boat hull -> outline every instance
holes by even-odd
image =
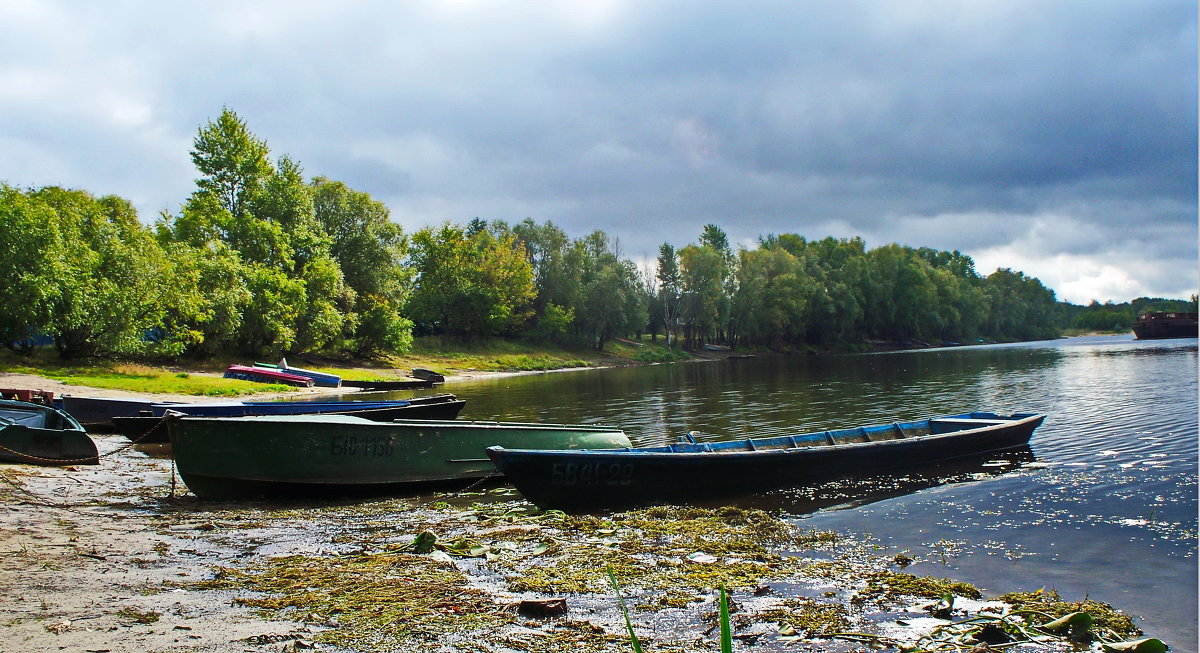
[[[278,383],[302,387],[312,387],[314,383],[313,378],[286,373],[276,369],[234,365],[229,365],[223,377],[262,383]]]
[[[629,440],[622,431],[605,427],[489,422],[408,420],[380,423],[349,416],[324,415],[320,416],[279,416],[236,418],[174,418],[167,421],[179,476],[194,494],[204,499],[231,499],[266,495],[376,493],[411,484],[466,481],[494,475],[496,470],[484,451],[489,445],[528,446],[543,448],[607,448],[628,446]]]
[[[982,421],[987,412],[947,417],[940,427],[935,420],[729,443],[689,444],[628,450],[564,452],[489,448],[488,453],[502,473],[525,497],[542,508],[571,510],[626,507],[658,502],[712,497],[748,491],[805,485],[818,481],[928,463],[1025,446],[1045,416],[1020,414],[999,424],[942,433],[951,419]],[[916,433],[901,438],[900,432]]]
[[[1159,312],[1141,315],[1133,325],[1132,330],[1138,340],[1155,339],[1196,338],[1200,332],[1200,322],[1196,313],[1172,313]]]
[[[377,381],[366,380],[342,380],[342,386],[366,390],[386,391],[430,388],[434,385],[433,381],[417,379],[411,380],[389,381],[375,380]]]
[[[113,418],[120,417],[136,416],[145,411],[149,411],[156,402],[148,400],[117,398],[82,397],[66,395],[62,397],[62,408],[88,430],[101,431],[110,430],[113,424]]]
[[[48,406],[18,401],[0,401],[0,462],[46,465],[64,465],[99,464],[97,447],[80,424],[65,412]]]
[[[335,414],[344,414],[350,411],[357,411],[427,406],[443,403],[452,404],[445,409],[452,410],[452,406],[457,406],[459,411],[464,404],[465,400],[459,400],[453,395],[449,393],[402,400],[365,401],[243,401],[179,404],[154,404],[151,408],[152,415],[162,417],[168,410],[185,413],[190,416],[223,417],[316,414],[330,413]]]

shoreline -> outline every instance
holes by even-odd
[[[0,388],[28,389],[53,392],[55,396],[72,395],[102,398],[123,398],[194,403],[213,401],[235,401],[238,397],[219,397],[189,394],[142,392],[68,384],[39,375],[0,371]],[[701,350],[689,352],[690,358],[679,363],[713,362],[732,358],[757,357],[829,356],[959,349],[965,347],[987,346],[1006,343],[994,343],[959,345],[902,346],[896,343],[876,343],[872,351],[856,352],[811,352],[806,354],[763,351],[713,351]],[[637,366],[663,364],[640,362],[629,358],[592,365],[539,370],[495,371],[471,370],[457,370],[445,376],[446,384],[485,378],[494,378],[606,369],[623,366]],[[257,400],[289,399],[323,395],[347,395],[372,391],[343,387],[333,388],[315,387],[297,388],[291,391],[254,393],[240,396]],[[1133,335],[1093,332],[1062,337],[1067,339],[1103,336]],[[184,370],[190,375],[220,377],[221,373],[198,370]],[[367,372],[368,368],[345,368]]]

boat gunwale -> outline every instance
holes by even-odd
[[[184,414],[171,419],[190,422],[229,423],[241,423],[258,421],[297,424],[311,423],[325,425],[370,426],[376,428],[397,428],[457,429],[468,428],[475,430],[506,429],[518,428],[524,430],[553,431],[567,431],[605,433],[623,432],[623,428],[598,425],[510,422],[463,420],[427,420],[402,418],[386,421],[375,421],[355,415],[328,413],[308,414],[250,415],[222,416],[196,416]]]

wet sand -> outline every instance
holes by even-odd
[[[198,543],[190,536],[206,526],[183,513],[163,514],[160,506],[171,504],[171,463],[128,448],[119,436],[96,436],[103,457],[101,465],[60,468],[8,465],[0,469],[0,495],[3,499],[3,514],[0,518],[0,639],[0,650],[6,653],[62,650],[100,652],[193,651],[239,651],[256,636],[304,635],[302,624],[264,622],[217,593],[164,589],[164,583],[192,583],[211,576],[214,563],[234,553]]]

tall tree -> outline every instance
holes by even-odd
[[[196,181],[199,190],[213,195],[222,207],[233,217],[241,215],[248,201],[271,173],[266,142],[255,138],[248,129],[246,123],[231,110],[225,107],[218,118],[201,127],[194,141],[194,148],[191,153],[194,165],[203,176]]]
[[[407,252],[408,240],[400,226],[391,221],[387,207],[366,193],[353,190],[341,182],[317,176],[312,182],[315,218],[330,241],[330,253],[342,271],[346,286],[345,299],[350,305],[345,324],[348,348],[360,355],[371,355],[388,351],[406,351],[411,344],[412,323],[400,313],[410,291],[411,274],[403,262]]]
[[[576,310],[576,318],[578,325],[597,349],[603,349],[606,343],[613,338],[631,334],[645,326],[647,315],[647,306],[641,289],[642,284],[635,266],[632,262],[620,258],[618,245],[602,231],[595,231],[582,240],[582,249],[586,256],[583,266],[582,287],[582,302]]]
[[[176,279],[166,256],[140,221],[130,201],[111,195],[97,199],[85,192],[48,187],[29,193],[17,211],[52,222],[51,229],[35,228],[33,239],[13,232],[14,240],[26,247],[34,243],[48,248],[44,254],[24,261],[36,264],[33,276],[50,284],[34,292],[36,300],[27,306],[36,322],[25,325],[53,338],[62,358],[138,354],[159,350],[169,354],[170,340],[157,344],[145,335],[162,327],[169,305],[184,294],[176,290]],[[12,211],[0,211],[0,215],[12,216]]]
[[[703,227],[699,243],[703,247],[708,247],[720,254],[720,266],[721,292],[716,309],[717,338],[728,344],[732,344],[731,323],[731,315],[732,299],[736,291],[737,283],[736,271],[737,259],[730,246],[726,232],[715,224],[707,224]]]
[[[675,333],[680,316],[682,288],[682,280],[678,256],[673,246],[668,243],[662,243],[659,249],[656,278],[659,282],[659,302],[663,316],[668,347],[672,346],[672,337]]]
[[[681,314],[685,324],[687,347],[698,347],[719,329],[725,289],[723,278],[725,268],[721,253],[712,247],[690,245],[680,250],[679,255],[681,266],[682,298]]]
[[[6,184],[0,184],[0,254],[0,290],[0,344],[23,353],[31,353],[36,338],[48,333],[53,306],[67,268],[66,248],[56,212],[50,205]]]

